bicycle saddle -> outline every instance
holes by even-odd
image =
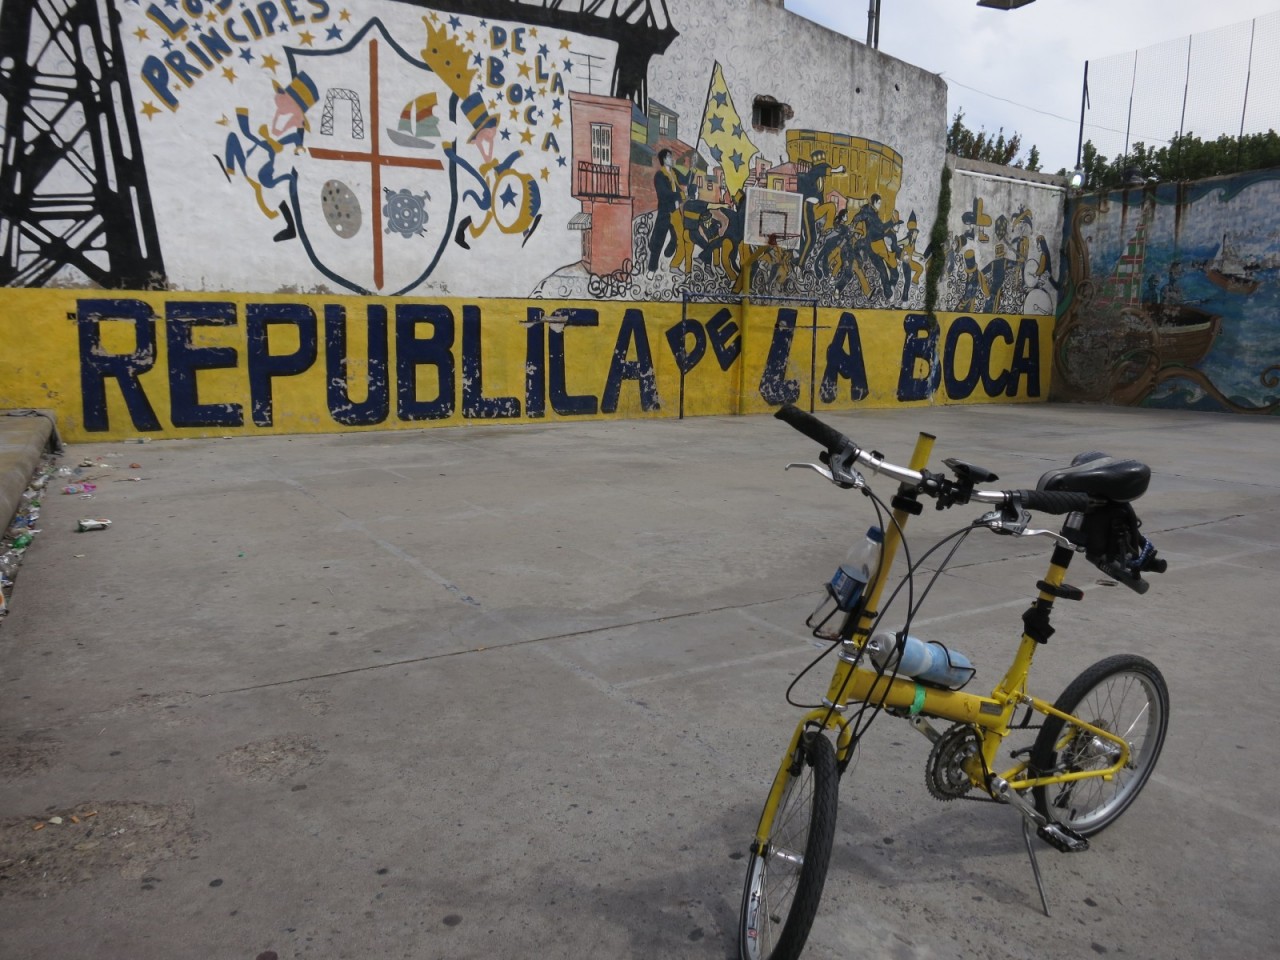
[[[1037,485],[1037,490],[1080,492],[1117,502],[1127,502],[1138,499],[1147,489],[1150,478],[1150,468],[1141,462],[1130,459],[1118,459],[1096,451],[1078,455],[1069,467],[1053,469],[1043,474]]]

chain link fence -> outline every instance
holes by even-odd
[[[1137,143],[1150,150],[1169,146],[1177,137],[1193,135],[1204,141],[1261,133],[1280,128],[1280,11],[1260,17],[1118,55],[1089,61],[1086,65],[1086,98],[1080,142],[1091,141],[1101,157],[1110,161],[1131,155]]]

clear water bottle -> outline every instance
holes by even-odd
[[[966,656],[935,641],[924,641],[907,634],[900,657],[898,651],[898,635],[884,631],[874,635],[868,643],[867,650],[873,662],[888,672],[896,666],[898,674],[951,689],[957,689],[969,681],[976,672]]]
[[[868,583],[877,570],[882,552],[883,532],[880,527],[869,528],[864,539],[852,545],[830,581],[831,593],[840,611],[849,612],[855,609]]]

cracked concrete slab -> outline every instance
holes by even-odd
[[[747,417],[241,439],[73,445],[65,461],[141,462],[143,482],[100,481],[92,511],[113,521],[109,531],[74,533],[78,501],[50,497],[0,633],[0,917],[9,951],[25,958],[466,957],[731,957],[747,844],[796,712],[783,696],[821,650],[801,625],[838,560],[873,517],[864,498],[782,465],[816,456],[814,445],[770,417]],[[935,802],[922,783],[928,743],[899,720],[878,720],[842,784],[836,843],[825,896],[804,957],[997,958],[1268,956],[1280,931],[1271,901],[1280,876],[1280,837],[1272,809],[1280,764],[1264,705],[1276,691],[1271,593],[1280,558],[1279,454],[1274,420],[1051,404],[836,413],[834,426],[902,462],[918,429],[938,435],[934,461],[953,455],[996,471],[1002,487],[1027,486],[1083,449],[1102,449],[1148,461],[1155,475],[1137,510],[1171,569],[1139,598],[1078,559],[1068,577],[1086,596],[1056,613],[1057,635],[1037,654],[1033,687],[1050,700],[1088,664],[1117,651],[1139,652],[1161,665],[1172,691],[1169,739],[1155,775],[1133,808],[1083,855],[1040,854],[1054,916],[1042,916],[1014,813],[993,803]],[[1043,543],[974,536],[935,586],[914,627],[964,650],[989,688],[1006,665],[1049,549]],[[919,550],[981,512],[962,507],[911,521]],[[829,671],[826,660],[796,682],[797,699],[821,697]],[[90,837],[82,815],[95,809],[125,833]]]

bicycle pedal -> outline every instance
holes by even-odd
[[[1038,828],[1037,835],[1043,840],[1061,852],[1068,853],[1074,853],[1083,852],[1089,849],[1089,843],[1087,839],[1072,829],[1060,823],[1052,822]]]

